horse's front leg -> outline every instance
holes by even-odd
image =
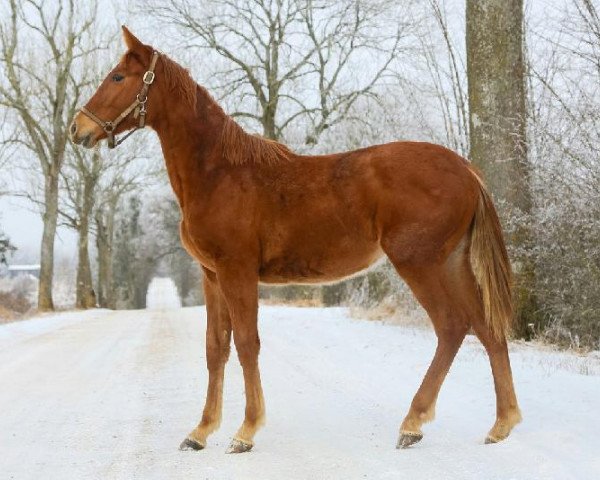
[[[234,437],[227,453],[240,453],[252,449],[254,435],[264,422],[265,410],[258,363],[260,344],[257,326],[258,302],[258,276],[257,269],[244,266],[241,262],[231,262],[217,267],[217,276],[222,293],[228,308],[232,324],[234,341],[244,376],[246,404],[244,421]]]
[[[206,357],[209,379],[205,405],[200,423],[181,444],[180,449],[185,450],[190,449],[199,450],[205,447],[207,437],[220,426],[222,407],[224,369],[229,355],[231,336],[231,323],[228,309],[220,290],[217,279],[216,274],[204,269],[204,289],[207,312],[206,351]]]

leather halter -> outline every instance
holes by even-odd
[[[82,107],[80,111],[98,124],[103,129],[107,136],[108,147],[112,149],[121,144],[127,138],[137,130],[145,127],[146,105],[148,97],[147,96],[150,85],[154,82],[155,76],[154,70],[159,56],[158,52],[154,51],[149,69],[144,74],[142,79],[143,83],[141,91],[137,95],[133,103],[128,107],[113,121],[104,121],[97,116],[85,107]],[[139,124],[117,142],[114,133],[118,126],[133,110],[135,119],[139,117]]]

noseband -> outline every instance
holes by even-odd
[[[141,90],[137,95],[133,103],[127,108],[113,121],[104,121],[97,116],[85,107],[83,107],[79,110],[99,125],[107,135],[108,147],[112,149],[119,145],[138,129],[145,128],[145,123],[147,96],[150,85],[154,82],[155,76],[154,72],[159,54],[158,52],[154,51],[150,66],[143,76],[143,85]],[[117,142],[114,133],[118,125],[134,110],[134,118],[139,118],[139,124]]]

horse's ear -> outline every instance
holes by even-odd
[[[130,51],[139,51],[143,49],[144,45],[140,40],[136,37],[123,25],[122,27],[123,37],[126,45]]]

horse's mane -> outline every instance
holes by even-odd
[[[159,57],[162,62],[163,70],[168,88],[178,95],[188,104],[193,108],[195,108],[197,99],[197,90],[198,86],[191,76],[188,70],[184,68],[163,54]]]
[[[288,147],[278,142],[247,133],[229,116],[225,116],[221,138],[223,153],[223,157],[232,164],[239,165],[248,163],[259,164],[273,164],[281,160],[289,160],[291,152]],[[178,95],[194,109],[196,105],[198,91],[204,94],[209,101],[215,102],[208,92],[194,81],[187,70],[163,54],[161,57],[165,78],[168,88]]]
[[[238,165],[249,163],[260,164],[273,164],[283,160],[289,160],[291,152],[288,147],[278,142],[245,132],[242,127],[237,124],[232,117],[227,116],[223,125],[222,140],[223,155],[226,160],[233,164]]]

